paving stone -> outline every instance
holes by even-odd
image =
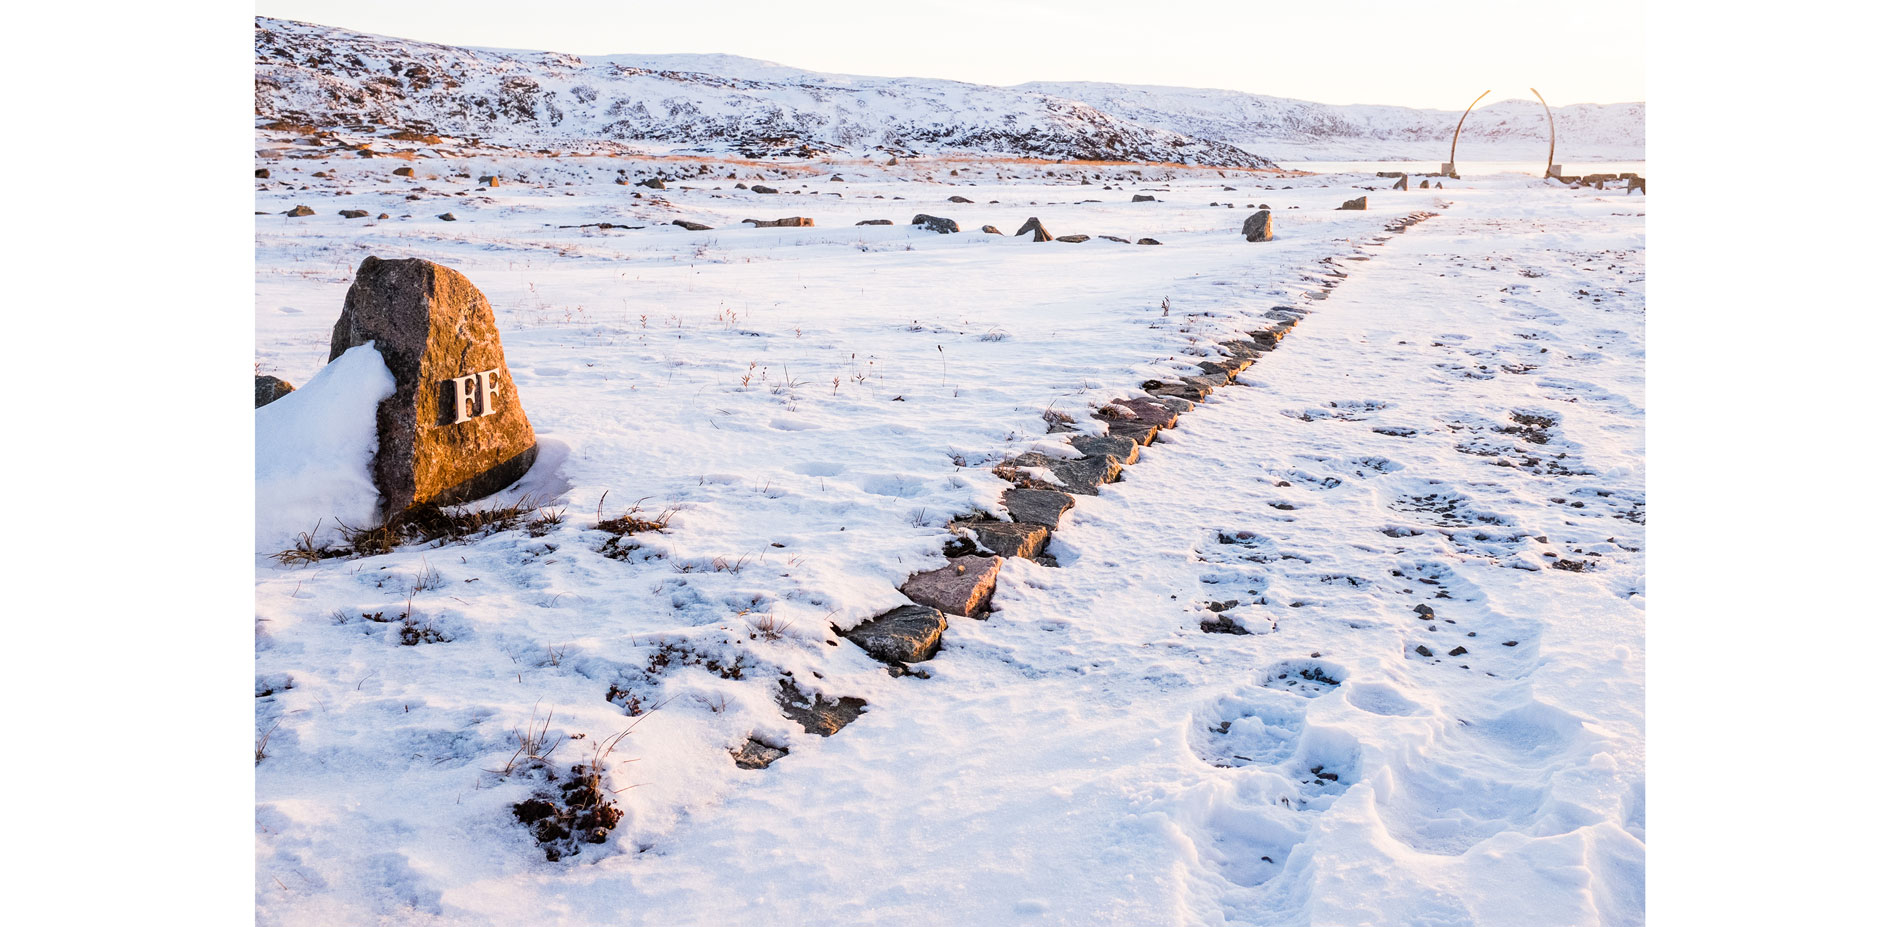
[[[968,532],[984,548],[1001,556],[1024,558],[1033,558],[1042,552],[1050,536],[1050,530],[1047,526],[1022,522],[976,521],[952,524],[954,528]]]
[[[843,635],[876,659],[889,663],[912,663],[931,659],[938,647],[948,619],[938,609],[921,605],[907,605],[861,623]]]
[[[785,717],[798,723],[806,732],[827,736],[834,734],[862,714],[868,706],[863,699],[852,697],[828,699],[821,694],[808,699],[790,681],[781,679],[776,698]]]
[[[772,763],[788,754],[789,750],[768,744],[755,738],[749,738],[745,745],[731,753],[737,766],[743,769],[764,769]]]
[[[1020,468],[1038,467],[1050,470],[1065,491],[1095,495],[1100,485],[1114,481],[1120,472],[1121,465],[1104,457],[1059,458],[1033,452],[1020,455],[1005,462],[1005,466]]]
[[[1071,447],[1086,456],[1095,457],[1102,457],[1123,466],[1134,463],[1139,457],[1139,445],[1129,439],[1110,435],[1097,436],[1093,435],[1078,435],[1070,440]]]
[[[1002,502],[1014,521],[1045,526],[1053,530],[1057,528],[1061,514],[1073,507],[1074,501],[1070,495],[1056,491],[1014,488],[1003,492]]]
[[[986,610],[1001,569],[1001,558],[977,556],[953,557],[945,567],[913,575],[900,586],[900,591],[914,602],[957,615],[968,617]]]

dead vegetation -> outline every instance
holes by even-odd
[[[300,534],[293,546],[272,556],[285,565],[311,563],[328,559],[372,556],[389,553],[406,544],[429,543],[439,545],[468,542],[521,526],[524,520],[530,536],[543,536],[564,520],[565,510],[546,509],[526,493],[513,502],[489,508],[445,507],[426,503],[367,527],[354,527],[338,521],[342,534],[341,540],[327,544],[319,542],[315,531]]]

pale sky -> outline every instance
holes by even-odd
[[[1146,2],[1018,0],[882,0],[878,2],[823,2],[595,0],[260,0],[258,14],[445,44],[555,51],[579,54],[720,52],[819,71],[865,75],[934,77],[1001,85],[1037,80],[1091,80],[1229,89],[1329,103],[1374,103],[1461,110],[1484,89],[1493,90],[1487,101],[1530,97],[1534,85],[1551,104],[1644,101],[1644,3],[1639,0],[1600,0],[1582,6],[1520,0],[1462,0],[1456,3],[1357,0]]]

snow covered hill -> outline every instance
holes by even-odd
[[[258,17],[255,30],[256,114],[262,118],[311,125],[368,124],[532,146],[596,140],[663,143],[696,151],[736,151],[749,157],[875,151],[902,154],[965,151],[1065,159],[1155,161],[1246,167],[1268,167],[1267,159],[1227,144],[1200,139],[1107,115],[1085,104],[1031,92],[950,81],[824,75],[731,56],[594,56],[470,49],[359,34],[344,30]]]
[[[1271,158],[1411,158],[1441,161],[1460,113],[1385,106],[1336,106],[1230,91],[1088,83],[1038,83],[999,87],[945,80],[824,74],[731,55],[576,55],[457,47],[371,35],[260,16],[255,20],[255,112],[261,121],[328,127],[359,125],[468,137],[527,147],[614,142],[700,152],[736,152],[750,157],[882,152],[900,155],[967,152],[1062,159],[1158,161],[1217,166],[1265,167]],[[1577,104],[1556,109],[1560,160],[1643,158],[1645,104]],[[1541,156],[1548,139],[1542,107],[1533,101],[1509,100],[1475,111],[1463,137],[1486,156]]]

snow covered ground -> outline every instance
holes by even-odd
[[[269,558],[292,540],[260,512],[257,555],[257,912],[260,923],[691,923],[1638,924],[1644,909],[1644,196],[1566,189],[1514,174],[1402,192],[1373,177],[966,160],[782,165],[499,156],[461,159],[265,159],[256,204],[258,364],[302,387],[320,369],[351,272],[364,256],[429,258],[463,271],[494,303],[512,371],[545,450],[523,488],[565,519],[552,529],[296,567]],[[1075,418],[1153,378],[1182,374],[1279,305],[1311,311],[1284,343],[1155,442],[1119,482],[1078,501],[1051,545],[1059,568],[1008,560],[988,620],[954,618],[927,676],[894,677],[835,632],[903,603],[897,583],[941,562],[950,517],[1000,508],[995,462],[1049,444],[1045,415]],[[515,755],[519,733],[546,724],[553,770],[598,759],[623,819],[605,843],[550,863],[509,810],[543,784]],[[864,698],[867,713],[828,739],[803,732],[773,702],[782,678],[808,693]],[[1161,247],[1008,237],[1032,214],[1056,233],[1154,237]],[[593,525],[634,505],[671,523],[618,544]],[[753,737],[791,751],[765,770],[738,769],[729,753]],[[1244,243],[1239,223],[1261,202],[1274,208],[1275,241]],[[942,236],[905,225],[915,212],[955,218],[965,231]],[[1203,633],[1212,603],[1251,635]],[[738,220],[797,215],[815,227],[753,229]],[[1420,209],[1440,214],[1399,236],[1385,226]],[[403,646],[403,616],[442,639]],[[613,181],[679,173],[663,191]],[[1365,194],[1367,212],[1333,210]]]

